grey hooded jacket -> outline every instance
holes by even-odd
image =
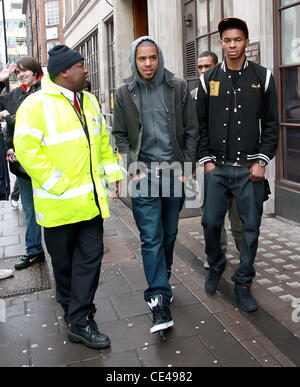
[[[163,53],[157,43],[149,37],[145,36],[134,41],[131,46],[130,61],[133,75],[123,83],[117,91],[114,105],[113,132],[119,153],[127,156],[128,167],[132,162],[142,161],[148,164],[152,162],[168,162],[179,161],[183,167],[184,162],[195,162],[198,137],[198,124],[190,92],[186,81],[176,77],[164,67]],[[149,40],[155,44],[159,54],[159,65],[154,79],[150,82],[144,82],[140,77],[136,67],[136,49],[143,40]]]

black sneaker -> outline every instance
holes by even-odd
[[[214,270],[211,268],[209,269],[209,273],[207,277],[206,276],[205,286],[205,290],[207,294],[211,295],[215,294],[217,290],[223,273],[225,269],[225,264],[222,269],[219,271],[218,272]]]
[[[243,310],[247,312],[253,312],[257,310],[258,308],[257,303],[251,291],[250,285],[242,284],[235,283],[235,293],[237,301],[240,305]]]
[[[74,325],[71,326],[71,330],[69,331],[68,336],[70,342],[75,343],[81,343],[92,349],[102,349],[106,348],[110,346],[110,340],[108,336],[99,332],[97,325],[94,319],[94,314],[88,316],[87,321],[87,327],[82,327]]]
[[[21,262],[18,263],[14,266],[16,270],[19,270],[27,268],[36,263],[45,261],[45,256],[44,252],[40,252],[42,253],[35,254],[31,254],[27,255],[22,258],[21,257]]]
[[[166,301],[163,296],[159,294],[152,297],[148,303],[153,315],[153,325],[151,329],[150,330],[151,333],[155,333],[155,332],[164,330],[174,326],[174,323],[171,314],[169,304],[170,303]]]

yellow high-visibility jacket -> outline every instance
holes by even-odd
[[[105,121],[101,113],[99,105],[95,97],[91,93],[83,92],[83,111],[86,121],[89,139],[84,130],[84,121],[77,113],[69,100],[63,96],[59,88],[47,76],[42,79],[42,90],[28,96],[17,111],[14,138],[14,144],[17,158],[32,180],[34,203],[37,223],[45,227],[52,227],[89,220],[97,216],[100,212],[96,203],[94,190],[96,191],[102,218],[109,218],[109,208],[106,184],[121,180],[123,177],[110,145]]]

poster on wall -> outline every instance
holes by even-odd
[[[249,60],[255,63],[260,64],[260,42],[253,42],[255,43],[250,43],[248,47],[246,49],[246,55]]]

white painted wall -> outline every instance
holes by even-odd
[[[183,77],[183,53],[182,30],[182,9],[181,0],[149,0],[148,5],[149,35],[158,42],[164,54],[165,66],[177,76]]]

